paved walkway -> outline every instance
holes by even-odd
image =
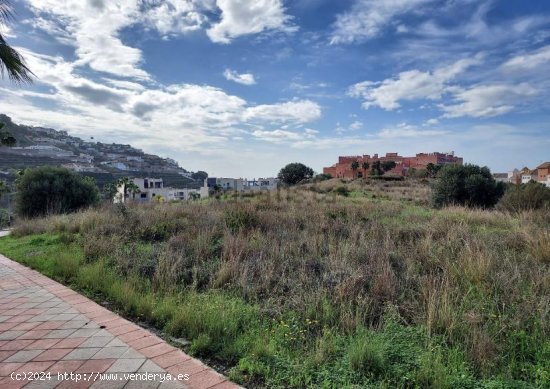
[[[0,388],[109,388],[113,389],[154,388],[164,389],[177,388],[209,388],[216,389],[239,388],[224,377],[200,362],[168,344],[150,332],[124,319],[74,291],[36,272],[0,255]],[[181,380],[162,380],[168,374]]]

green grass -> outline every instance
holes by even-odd
[[[187,292],[155,293],[146,281],[135,276],[128,278],[120,276],[103,260],[85,263],[83,249],[74,243],[68,243],[64,235],[42,234],[19,238],[9,237],[0,239],[0,252],[99,301],[107,300],[121,313],[131,318],[145,320],[175,337],[182,337],[192,340],[188,351],[196,356],[213,358],[235,367],[228,371],[231,378],[240,382],[250,382],[269,387],[293,386],[298,387],[359,387],[367,384],[379,387],[402,385],[419,377],[426,383],[436,379],[452,382],[456,373],[439,365],[438,377],[432,376],[431,348],[424,345],[425,331],[420,327],[412,329],[397,325],[388,315],[388,324],[380,331],[374,332],[363,328],[347,336],[333,334],[325,327],[323,335],[311,342],[311,336],[319,331],[318,321],[307,320],[302,323],[296,314],[287,313],[286,320],[274,321],[262,315],[258,308],[239,299],[215,292],[205,293]],[[457,366],[452,366],[467,380],[473,380],[462,355]],[[445,355],[448,361],[453,356]]]

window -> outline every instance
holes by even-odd
[[[146,193],[142,193],[141,192],[140,197],[143,199],[147,198],[147,194]]]

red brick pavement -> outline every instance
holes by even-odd
[[[0,255],[0,389],[21,388],[147,388],[164,389],[177,388],[230,389],[239,387],[210,368],[137,325],[124,319],[76,292],[28,268]],[[145,373],[150,373],[148,380],[137,380],[127,376],[136,372],[142,379]],[[162,380],[160,375],[180,376],[180,380]],[[38,379],[31,379],[30,373],[50,373]],[[118,374],[114,376],[97,378],[99,373]],[[70,373],[79,374],[80,380],[76,381],[76,375],[71,378]],[[151,374],[159,374],[153,380]]]

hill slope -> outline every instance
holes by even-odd
[[[202,178],[179,166],[177,162],[172,159],[146,153],[141,150],[128,145],[112,143],[108,144],[100,142],[88,141],[70,135],[65,131],[59,131],[54,129],[16,124],[7,116],[0,113],[0,122],[5,124],[4,130],[9,131],[17,140],[17,147],[10,148],[4,147],[0,148],[0,170],[2,177],[10,181],[14,179],[14,170],[47,165],[63,166],[95,178],[99,187],[122,176],[163,178],[166,186],[195,188],[202,186]]]

